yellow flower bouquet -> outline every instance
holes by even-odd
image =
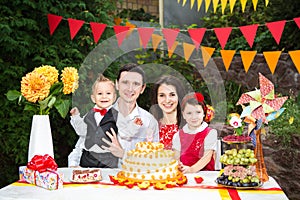
[[[8,91],[6,95],[8,100],[12,101],[17,100],[20,105],[24,103],[25,105],[24,110],[28,110],[32,111],[36,114],[41,115],[49,115],[51,108],[55,107],[61,116],[65,118],[68,113],[71,103],[70,99],[69,94],[74,93],[78,87],[79,81],[79,77],[77,69],[73,67],[65,67],[60,74],[60,78],[61,82],[58,80],[59,76],[59,72],[55,67],[48,65],[43,65],[36,68],[31,72],[27,74],[22,78],[21,83],[21,91],[13,90]]]

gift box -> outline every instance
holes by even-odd
[[[19,167],[19,178],[21,181],[25,181],[31,184],[50,190],[54,190],[58,189],[63,188],[63,175],[64,174],[56,172],[57,168],[56,162],[54,165],[52,160],[51,162],[50,162],[45,159],[45,156],[39,157],[40,156],[36,156],[32,158],[32,160],[26,165],[28,166],[23,166]],[[49,163],[52,163],[52,166],[49,165]]]

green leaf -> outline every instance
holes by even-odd
[[[6,95],[8,100],[13,101],[17,99],[21,96],[21,93],[19,91],[15,90],[12,90],[8,91]]]
[[[54,95],[50,100],[48,104],[48,107],[51,108],[52,108],[55,102],[56,102],[56,98]]]
[[[54,106],[57,110],[63,119],[64,118],[65,118],[69,111],[70,105],[70,101],[68,100],[59,99],[61,100],[57,100],[54,105]]]
[[[59,94],[62,90],[63,86],[63,83],[62,82],[58,82],[52,85],[50,90],[50,94],[55,95]]]

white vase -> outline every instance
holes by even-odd
[[[54,158],[53,144],[52,140],[52,136],[49,117],[48,115],[34,115],[32,120],[32,124],[30,137],[28,153],[28,162],[36,155],[43,155],[48,154]]]

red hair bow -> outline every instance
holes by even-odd
[[[194,97],[195,95],[196,100],[199,102],[203,102],[204,101],[204,97],[201,93],[195,92]]]

